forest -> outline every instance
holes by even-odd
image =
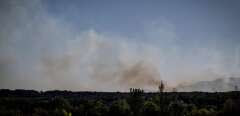
[[[207,93],[208,92],[165,92],[161,91],[157,92],[145,92],[141,89],[131,88],[129,92],[83,92],[61,91],[57,90],[47,91],[23,90],[19,89],[15,90],[3,89],[0,90],[0,116],[238,116],[240,112],[240,91]]]

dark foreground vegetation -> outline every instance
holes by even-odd
[[[110,92],[82,92],[60,91],[51,91],[41,92],[30,90],[3,90],[3,88],[0,92],[0,116],[240,116],[240,92],[211,93],[199,92],[191,92],[187,93],[181,92],[167,92],[149,93],[145,93],[139,89],[131,89],[130,93]]]

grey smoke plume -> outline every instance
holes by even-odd
[[[159,72],[158,72],[156,67],[153,67],[153,65],[145,64],[143,63],[145,62],[140,62],[131,67],[127,67],[123,72],[122,77],[120,79],[120,83],[124,85],[126,84],[141,88],[142,87],[151,85],[149,86],[152,86],[157,87],[160,83],[160,76]]]
[[[69,43],[71,46],[67,47],[60,56],[57,57],[50,54],[44,56],[39,63],[40,70],[42,75],[51,81],[62,87],[72,85],[79,85],[74,81],[78,80],[82,80],[79,83],[82,87],[78,89],[86,88],[89,90],[95,90],[98,88],[101,90],[111,90],[111,86],[119,88],[122,90],[127,90],[131,87],[157,88],[157,85],[160,80],[160,73],[156,65],[148,59],[148,57],[142,55],[136,51],[135,52],[126,53],[134,49],[132,46],[135,46],[137,50],[139,46],[130,45],[123,40],[117,41],[113,41],[107,37],[98,34],[94,31],[90,31],[85,33],[84,33],[77,39]],[[76,42],[78,44],[75,47]]]
[[[147,24],[144,34],[136,37],[130,37],[122,35],[118,35],[98,32],[94,29],[75,30],[72,26],[48,13],[43,1],[35,0],[0,0],[0,64],[0,88],[8,88],[12,89],[19,88],[43,90],[53,89],[84,90],[114,91],[118,90],[125,91],[132,87],[138,87],[150,90],[156,90],[160,80],[166,80],[170,86],[176,86],[180,83],[187,82],[194,82],[202,80],[212,80],[221,77],[232,75],[236,76],[240,75],[239,71],[234,71],[239,69],[239,54],[233,57],[227,57],[216,47],[197,46],[198,43],[190,49],[182,48],[181,43],[185,43],[179,38],[178,38],[173,25],[162,19],[159,23],[152,22]],[[238,54],[239,47],[235,49]],[[231,64],[234,64],[233,69]]]
[[[214,92],[218,92],[235,91],[239,91],[240,83],[240,78],[232,77],[230,78],[221,78],[211,81],[202,81],[194,83],[192,83],[189,85],[181,85],[177,87],[177,90],[180,91],[190,92],[193,91],[201,91]]]

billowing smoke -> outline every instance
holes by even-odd
[[[192,83],[189,85],[179,85],[177,90],[182,91],[190,92],[193,91],[201,91],[214,92],[218,92],[235,91],[239,91],[240,83],[240,78],[232,77],[230,78],[219,78],[215,80],[211,81],[202,81],[194,83]]]
[[[98,35],[95,31],[83,32],[77,39],[71,41],[64,51],[58,56],[53,55],[49,54],[44,54],[39,63],[39,67],[40,75],[62,87],[67,86],[66,89],[73,85],[78,85],[77,83],[79,83],[79,89],[83,88],[89,90],[105,90],[103,89],[109,90],[117,88],[120,88],[120,90],[127,90],[131,87],[148,88],[154,88],[156,89],[160,81],[160,73],[158,68],[147,56],[142,55],[148,53],[144,52],[141,53],[136,50],[141,49],[148,49],[146,48],[141,48],[137,45],[126,43],[124,39],[118,41],[114,41],[109,38],[102,35]],[[82,82],[76,82],[76,80],[81,80]]]
[[[144,64],[143,62],[138,62],[140,63],[134,64],[134,66],[126,68],[123,72],[122,77],[120,79],[121,84],[126,84],[135,86],[140,87],[142,87],[148,85],[157,87],[160,83],[160,81],[158,80],[156,80],[160,78],[160,75],[155,66],[154,68],[153,65]]]
[[[180,83],[189,83],[204,80],[213,80],[220,77],[235,76],[239,76],[239,52],[239,47],[234,49],[238,54],[236,55],[227,55],[221,51],[221,46],[210,45],[194,41],[193,44],[187,44],[186,40],[178,37],[175,31],[174,25],[163,19],[159,21],[144,24],[144,31],[141,35],[134,37],[130,37],[126,35],[119,35],[106,32],[100,32],[93,28],[77,30],[67,22],[57,17],[51,15],[48,11],[44,2],[37,0],[0,0],[0,64],[0,88],[8,88],[13,89],[17,88],[42,90],[57,89],[65,89],[78,91],[83,90],[110,91],[125,91],[132,87],[143,88],[149,90],[157,90],[157,87],[162,79],[171,86],[176,86]]]

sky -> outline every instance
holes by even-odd
[[[159,83],[162,79],[169,87],[174,87],[180,84],[191,83],[199,81],[213,80],[219,78],[240,77],[240,17],[239,13],[240,9],[240,2],[237,0],[170,0],[172,1],[162,0],[157,1],[151,0],[133,0],[129,1],[125,0],[116,1],[110,0],[95,0],[91,1],[83,0],[17,0],[0,0],[0,88],[9,89],[22,89],[51,90],[56,89],[78,91],[125,91],[132,87],[136,87],[143,88],[147,90],[156,90]]]

